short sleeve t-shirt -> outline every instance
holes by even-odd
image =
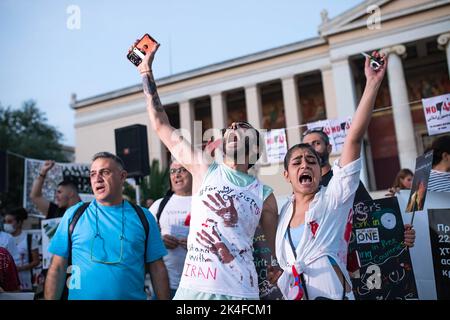
[[[192,196],[181,196],[173,194],[162,211],[159,222],[162,235],[170,235],[180,239],[187,239],[189,231],[189,220],[188,216],[190,215]],[[180,246],[173,249],[168,249],[168,254],[163,258],[168,272],[170,285],[170,289],[177,289],[179,284],[186,256],[187,250]],[[151,206],[150,211],[155,216],[163,199],[159,199]]]
[[[14,238],[15,242],[18,252],[19,256],[19,260],[16,264],[17,267],[20,267],[29,264],[30,260],[29,254],[28,243],[27,239],[28,235],[26,232],[20,232],[22,233]],[[31,274],[30,270],[19,271],[19,277],[21,284],[21,290],[32,290],[32,283]],[[33,236],[32,238],[30,251],[34,250],[39,248],[36,240]]]
[[[144,250],[146,250],[147,263],[155,261],[163,257],[167,252],[163,244],[157,223],[154,218],[147,209],[142,208],[149,223],[149,233],[147,245],[145,241],[145,231],[137,213],[127,201],[115,206],[102,206],[94,200],[85,211],[76,224],[72,236],[72,267],[71,285],[69,289],[69,300],[89,299],[96,300],[146,300],[144,289]],[[63,257],[68,258],[69,254],[68,241],[68,227],[76,210],[82,203],[80,203],[68,209],[66,213],[62,218],[57,230],[50,244],[49,251],[53,254]]]
[[[49,204],[49,208],[47,214],[47,219],[58,218],[63,216],[66,210],[66,208],[59,208],[55,203],[51,202]]]

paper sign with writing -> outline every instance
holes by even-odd
[[[353,288],[356,299],[367,300],[418,299],[416,285],[411,260],[408,249],[404,245],[404,225],[396,197],[362,202],[354,206],[353,227],[349,249],[352,253],[356,250],[360,263],[360,268],[351,273]]]
[[[443,95],[434,97],[426,99],[422,99],[422,103],[426,122],[429,136],[433,135],[445,133],[450,131],[450,93]]]
[[[272,129],[274,130],[267,131],[265,135],[265,146],[267,158],[267,162],[271,164],[282,162],[284,161],[284,158],[287,152],[286,134],[284,129]]]

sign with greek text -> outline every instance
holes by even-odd
[[[356,300],[387,300],[400,299],[405,300],[418,299],[417,290],[409,251],[404,245],[404,226],[397,199],[397,197],[367,201],[358,203],[354,208],[352,236],[349,246],[349,252],[356,252],[359,259],[359,269],[356,268],[350,273],[354,292]]]
[[[428,215],[431,247],[433,262],[435,280],[437,296],[438,300],[450,300],[450,209],[428,209]]]
[[[443,133],[450,132],[450,94],[446,94],[444,95],[438,96],[426,99],[422,99],[422,103],[427,126],[429,136]]]

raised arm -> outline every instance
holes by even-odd
[[[153,128],[161,140],[169,150],[182,165],[195,176],[199,173],[207,171],[207,166],[203,159],[202,150],[195,148],[185,139],[181,135],[175,128],[170,125],[168,117],[158,95],[157,89],[152,70],[152,65],[155,54],[159,46],[159,43],[152,51],[148,53],[137,68],[141,75],[143,84],[143,91],[146,98],[147,110],[151,124]]]
[[[47,199],[43,197],[42,192],[42,188],[47,174],[50,169],[54,166],[55,162],[50,160],[46,160],[41,168],[40,173],[34,180],[30,194],[31,201],[35,204],[38,209],[43,215],[47,216],[50,203]]]
[[[344,143],[343,150],[340,160],[340,167],[344,166],[360,157],[362,139],[368,127],[378,91],[385,74],[388,62],[386,57],[377,52],[373,52],[372,56],[381,57],[384,61],[384,65],[375,72],[370,66],[370,61],[366,57],[365,66],[366,85],[360,102],[353,116],[352,123]]]

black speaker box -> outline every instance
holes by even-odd
[[[145,125],[137,124],[129,126],[115,129],[115,135],[116,155],[120,157],[123,161],[125,166],[125,169],[128,173],[128,177],[142,177],[147,175],[150,173],[148,148],[147,129]]]

